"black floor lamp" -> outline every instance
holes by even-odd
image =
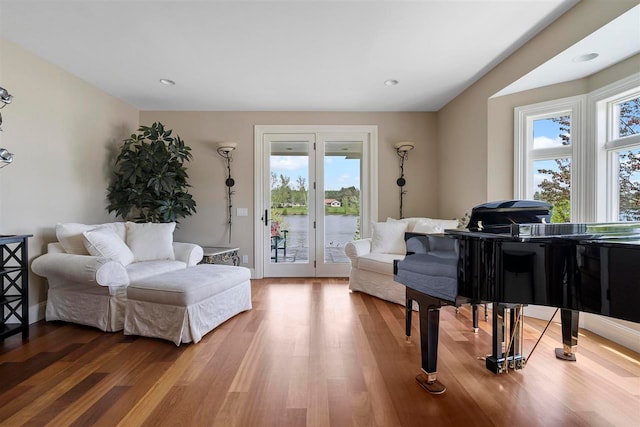
[[[402,141],[394,144],[394,147],[398,156],[400,157],[400,176],[396,182],[400,189],[400,206],[399,211],[400,215],[400,219],[404,218],[403,213],[403,197],[406,192],[404,188],[406,181],[404,177],[404,164],[408,157],[408,152],[414,148],[415,143],[410,141]]]
[[[227,170],[227,177],[225,181],[225,184],[227,188],[228,214],[229,239],[229,243],[231,243],[232,227],[232,194],[235,192],[231,189],[235,184],[235,180],[231,176],[231,170],[230,165],[232,161],[232,153],[236,148],[238,143],[232,142],[222,142],[218,144],[217,153],[225,159]]]

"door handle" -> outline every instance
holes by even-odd
[[[268,226],[268,209],[265,209],[265,212],[263,217],[264,221],[264,225],[267,226]]]

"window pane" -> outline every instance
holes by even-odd
[[[571,140],[570,136],[571,130],[571,117],[567,115],[535,120],[533,122],[533,149],[556,147],[566,146],[571,144]]]
[[[618,153],[619,169],[618,183],[619,195],[619,221],[640,221],[640,149],[635,149]]]
[[[616,113],[616,117],[618,117],[618,127],[617,131],[618,133],[617,137],[619,138],[634,135],[640,133],[640,97],[621,103],[615,105]]]
[[[533,199],[545,201],[553,205],[553,212],[551,221],[556,223],[565,222],[570,222],[571,216],[570,208],[571,206],[570,200],[571,162],[571,158],[561,158],[557,159],[534,161],[533,166],[534,175],[533,180],[534,192]]]

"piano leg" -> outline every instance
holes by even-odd
[[[568,361],[576,361],[575,351],[577,351],[578,339],[578,334],[579,312],[566,309],[562,309],[561,312],[562,337],[563,341],[563,348],[556,348],[555,353],[557,358]]]
[[[446,387],[437,380],[437,363],[439,320],[440,309],[441,305],[440,301],[436,299],[408,288],[407,289],[407,297],[417,301],[419,306],[420,328],[421,368],[422,372],[416,376],[416,380],[420,386],[430,393],[435,394],[441,394],[446,391]]]
[[[413,299],[412,299],[407,296],[406,299],[405,322],[405,328],[406,340],[407,342],[411,342],[411,335],[412,315]]]
[[[474,333],[478,333],[479,327],[479,311],[478,304],[472,304],[472,315],[473,329]]]

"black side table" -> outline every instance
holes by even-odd
[[[0,339],[22,332],[23,339],[29,338],[28,299],[28,238],[33,235],[1,235],[0,240],[0,281],[1,285],[0,306],[2,310],[0,322]]]

